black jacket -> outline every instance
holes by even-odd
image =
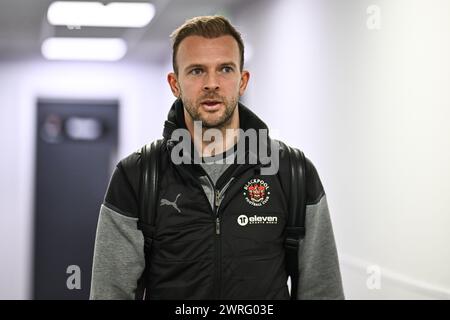
[[[147,257],[148,271],[146,284],[146,299],[289,299],[284,260],[284,231],[287,209],[287,203],[278,175],[261,175],[261,162],[251,164],[232,164],[214,185],[200,165],[194,164],[175,165],[171,160],[170,153],[175,144],[171,139],[172,130],[185,127],[183,108],[181,101],[177,100],[170,110],[165,128],[160,171],[158,209],[156,215],[156,228],[150,253]],[[142,277],[145,264],[144,239],[136,225],[139,207],[140,152],[136,152],[119,162],[110,182],[100,214],[95,249],[91,293],[91,299],[118,298],[131,299],[135,297],[138,282]],[[300,273],[298,298],[319,298],[338,299],[343,298],[343,293],[335,244],[324,191],[317,172],[311,162],[307,159],[306,175],[307,185],[306,234],[300,247],[299,258]],[[245,129],[267,129],[266,125],[245,106],[239,104],[240,128]]]

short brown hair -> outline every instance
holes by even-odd
[[[172,41],[172,62],[175,73],[178,74],[178,66],[176,60],[176,55],[181,41],[187,37],[195,35],[211,39],[226,35],[230,35],[237,41],[240,53],[240,70],[243,71],[244,59],[244,44],[241,35],[224,16],[216,15],[212,16],[198,16],[185,21],[185,23],[179,27],[172,33],[170,37]]]

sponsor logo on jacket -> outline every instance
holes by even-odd
[[[238,224],[242,226],[245,226],[251,224],[277,224],[278,222],[278,217],[274,216],[256,216],[258,215],[249,216],[242,214],[244,215],[240,215],[237,219]]]

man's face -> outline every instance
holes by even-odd
[[[179,46],[176,59],[178,67],[178,76],[173,73],[168,75],[168,80],[174,95],[182,100],[185,108],[192,121],[202,121],[203,128],[226,127],[236,109],[239,97],[244,93],[249,77],[249,72],[239,70],[240,55],[237,41],[231,36],[226,36],[210,39],[199,36],[189,36],[181,41]]]

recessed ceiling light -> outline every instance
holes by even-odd
[[[41,51],[44,57],[50,60],[89,60],[112,61],[116,61],[122,58],[125,54],[127,50],[126,42],[119,38],[48,38],[43,43],[41,47]]]
[[[74,1],[55,1],[48,7],[47,18],[50,24],[54,25],[77,26],[115,27],[144,27],[151,21],[155,13],[154,5],[150,3],[138,2],[115,2],[104,5],[100,2]]]

